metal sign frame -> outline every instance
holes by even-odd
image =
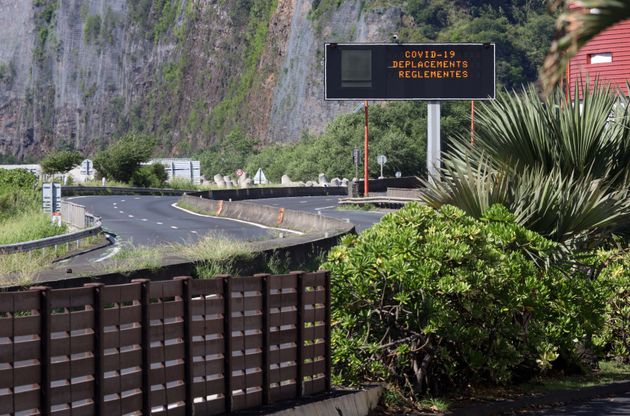
[[[360,100],[383,101],[449,101],[492,100],[496,98],[496,45],[493,43],[396,43],[331,43],[325,43],[325,100],[330,101],[355,101]],[[367,96],[339,97],[329,96],[329,78],[328,80],[329,61],[328,50],[332,47],[350,47],[367,50],[372,47],[390,48],[401,48],[410,47],[417,48],[426,47],[432,49],[443,47],[463,47],[470,46],[488,48],[492,48],[492,95],[482,96],[435,97],[405,97]],[[392,69],[389,66],[384,69]],[[383,60],[383,64],[388,63]]]

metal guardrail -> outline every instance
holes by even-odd
[[[341,205],[345,204],[348,205],[377,204],[392,205],[404,205],[413,202],[421,202],[421,199],[417,198],[394,197],[380,196],[375,197],[355,198],[344,198],[339,200],[338,203]]]
[[[78,249],[81,240],[97,235],[102,232],[102,225],[99,218],[87,212],[84,206],[67,201],[62,201],[61,206],[62,221],[80,229],[78,231],[31,241],[5,245],[0,245],[0,254],[12,254],[22,252],[26,252],[49,247],[55,247],[64,244],[68,244],[76,241]]]
[[[91,236],[97,235],[102,232],[102,227],[100,221],[91,227],[83,230],[52,237],[9,245],[0,245],[0,254],[11,254],[21,252],[26,252],[39,249],[75,242],[79,245],[80,241]]]

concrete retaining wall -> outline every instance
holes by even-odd
[[[186,194],[196,196],[202,196],[207,199],[236,201],[248,199],[275,198],[290,197],[313,196],[322,196],[335,195],[342,196],[347,195],[347,187],[267,187],[240,189],[227,189],[200,191],[160,188],[111,187],[85,186],[66,186],[61,188],[63,196],[109,195],[161,195],[180,196]]]
[[[369,180],[369,193],[376,192],[381,193],[386,192],[388,188],[419,188],[423,186],[420,178],[415,176],[411,176],[409,177],[395,178],[373,179]],[[358,196],[363,196],[364,191],[363,180],[359,180],[357,183]]]
[[[385,196],[395,198],[412,198],[419,199],[422,197],[423,193],[421,189],[396,188],[389,187]]]

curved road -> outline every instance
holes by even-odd
[[[171,206],[178,201],[179,197],[161,196],[88,196],[83,197],[69,198],[74,202],[86,206],[89,212],[102,218],[104,229],[117,235],[119,240],[131,242],[135,245],[156,245],[164,243],[176,243],[197,241],[202,235],[213,233],[245,241],[259,240],[274,237],[273,231],[263,227],[225,219],[198,216]]]
[[[347,219],[356,226],[357,232],[361,232],[378,222],[388,212],[385,210],[365,211],[359,210],[338,210],[338,200],[344,197],[336,196],[312,196],[308,197],[274,198],[264,199],[248,200],[247,202],[259,203],[263,205],[267,205],[289,209],[314,212],[319,212],[323,215],[336,218]]]

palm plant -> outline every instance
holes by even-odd
[[[512,210],[521,224],[556,241],[571,245],[593,242],[595,237],[607,235],[611,228],[628,221],[630,217],[630,201],[628,194],[630,155],[630,113],[628,106],[618,105],[619,101],[611,89],[596,86],[591,92],[585,91],[581,102],[576,98],[571,102],[559,90],[545,100],[540,100],[533,88],[517,93],[504,93],[496,100],[484,105],[478,113],[475,145],[469,144],[467,137],[457,137],[445,157],[441,175],[425,182],[427,189],[425,201],[435,207],[445,204],[456,205],[477,218],[494,203],[502,203]]]
[[[550,93],[562,78],[564,69],[570,60],[578,51],[584,45],[599,33],[611,26],[630,17],[630,0],[582,0],[578,2],[567,0],[551,0],[553,9],[563,5],[567,10],[558,16],[556,28],[556,35],[549,52],[545,60],[541,74],[541,80],[546,93]],[[568,3],[576,3],[582,8],[567,9]],[[584,10],[597,10],[589,13]]]

